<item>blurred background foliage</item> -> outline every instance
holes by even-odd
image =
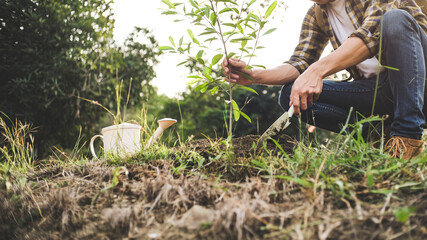
[[[190,88],[179,97],[172,99],[165,96],[158,96],[156,89],[150,83],[156,75],[154,68],[161,54],[155,37],[145,27],[136,28],[128,37],[122,46],[118,46],[113,40],[114,17],[112,7],[113,1],[97,0],[2,0],[0,4],[0,111],[9,117],[13,123],[15,119],[30,123],[37,128],[35,139],[38,157],[45,157],[55,147],[62,149],[72,149],[79,136],[86,141],[103,127],[113,124],[111,119],[103,108],[82,99],[89,99],[97,102],[114,112],[117,104],[115,90],[122,81],[122,106],[126,101],[128,89],[131,88],[127,111],[126,121],[141,115],[150,124],[157,119],[164,117],[176,118],[179,122],[175,127],[177,135],[183,140],[192,135],[198,137],[226,137],[227,105],[217,95],[213,96],[208,93],[201,93]],[[235,125],[234,135],[260,134],[284,112],[277,103],[277,99],[280,87],[254,86],[259,95],[240,90],[235,91],[235,100],[241,106],[245,105],[243,110],[252,120],[251,124],[243,118]],[[191,74],[198,70],[197,63],[189,62],[186,66]],[[218,69],[217,74],[222,74]]]

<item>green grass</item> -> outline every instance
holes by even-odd
[[[168,146],[161,141],[146,150],[142,150],[132,157],[124,159],[112,156],[108,156],[97,160],[106,164],[111,172],[109,179],[91,200],[91,204],[95,205],[107,196],[114,194],[116,188],[123,186],[122,180],[134,166],[145,166],[170,167],[172,177],[178,179],[182,176],[200,175],[203,179],[211,181],[222,191],[226,192],[241,188],[247,177],[255,177],[267,183],[273,179],[285,182],[288,187],[280,191],[304,193],[307,197],[305,205],[314,205],[325,197],[332,199],[335,210],[348,206],[356,208],[361,204],[365,207],[370,206],[385,208],[392,199],[401,199],[409,194],[416,194],[427,191],[426,171],[427,159],[424,154],[411,160],[395,159],[382,152],[382,148],[376,149],[361,136],[362,125],[379,119],[371,118],[349,126],[340,134],[330,135],[328,140],[303,136],[292,152],[286,152],[280,147],[275,151],[266,148],[265,143],[253,144],[253,154],[245,158],[239,157],[225,146],[226,142],[222,140],[209,139],[210,145],[210,156],[201,154],[188,143],[172,147]],[[68,153],[57,149],[50,159],[39,161],[34,168],[35,159],[30,126],[18,122],[10,128],[2,125],[4,139],[0,164],[0,189],[11,193],[7,195],[9,203],[19,203],[27,199],[33,200],[32,189],[41,183],[30,179],[31,172],[52,168],[83,170],[94,161],[82,155],[82,149],[88,146],[81,139],[77,140],[75,148]],[[397,206],[395,201],[392,209],[387,209],[387,214],[394,216],[396,221],[409,226],[413,216],[419,216],[418,207],[402,199]],[[272,223],[262,225],[261,231],[266,232],[266,237],[287,236],[302,226],[294,225],[281,229]],[[321,226],[322,222],[303,223],[305,228]],[[56,182],[58,188],[65,188],[74,183],[70,182]],[[36,207],[36,211],[41,217],[43,209]],[[159,170],[155,167],[147,170],[154,173]],[[43,181],[50,181],[48,176]],[[21,189],[17,193],[16,186]],[[274,199],[274,193],[270,196]]]

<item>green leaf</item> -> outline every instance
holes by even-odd
[[[227,0],[214,0],[217,2],[226,2],[236,5],[238,5],[235,1]]]
[[[168,0],[162,0],[162,2],[166,4],[166,6],[167,4],[169,8],[171,8],[175,9],[175,5]]]
[[[180,66],[187,63],[189,61],[184,61],[182,62],[177,64],[176,66]]]
[[[198,35],[199,36],[205,35],[217,33],[216,32],[213,28],[206,28],[205,31]]]
[[[249,87],[247,87],[242,85],[238,85],[238,88],[251,92],[257,95],[259,95],[255,90]]]
[[[277,31],[277,28],[274,28],[270,29],[263,34],[264,35],[270,34],[271,33],[275,31],[276,29]]]
[[[237,32],[233,31],[228,31],[224,33],[223,34],[224,37],[230,35],[231,36],[237,34]]]
[[[239,110],[240,115],[244,117],[250,124],[251,122],[251,121],[250,117],[241,111]]]
[[[399,222],[404,223],[408,220],[411,214],[417,211],[417,208],[413,206],[409,206],[411,207],[405,207],[398,209],[397,208],[394,212],[394,214],[396,218]]]
[[[228,59],[233,57],[233,56],[237,54],[233,52],[232,52],[230,53],[229,53],[227,57]]]
[[[183,37],[181,37],[179,41],[179,47],[181,47],[183,43]]]
[[[221,24],[225,26],[233,27],[233,28],[237,26],[233,23],[223,23],[225,24]]]
[[[236,72],[238,75],[250,80],[253,81],[253,78],[248,74],[243,72],[237,71]]]
[[[233,11],[231,8],[225,8],[221,10],[218,14],[221,14],[226,12]]]
[[[254,21],[250,18],[252,18],[256,21],[254,22],[261,23],[261,19],[259,17],[252,13],[249,13],[247,18],[246,20],[250,21]]]
[[[187,76],[187,78],[192,78],[201,79],[203,78],[197,75],[189,75],[191,76]]]
[[[224,54],[218,54],[213,57],[212,62],[211,64],[214,65],[218,63],[218,61],[222,59],[223,55]]]
[[[208,19],[210,16],[210,7],[206,7],[205,10],[205,15]]]
[[[247,44],[247,40],[243,40],[241,43],[241,47],[244,48]]]
[[[216,86],[210,90],[208,91],[213,95],[214,95],[219,91],[219,87],[217,86]]]
[[[211,23],[214,27],[216,24],[217,17],[215,13],[213,12],[210,17]]]
[[[229,42],[237,42],[247,40],[252,40],[252,38],[250,37],[243,37],[239,38],[233,39]]]
[[[246,53],[249,54],[251,53],[246,49],[244,48],[239,48],[240,51],[241,49],[241,51]]]
[[[233,99],[232,101],[233,112],[234,120],[237,122],[239,120],[240,116],[240,112],[239,108],[237,104]]]
[[[170,36],[169,35],[169,40],[174,47],[176,47],[175,43],[172,37]]]
[[[239,30],[242,35],[243,33],[243,29],[241,25],[240,24],[236,24],[236,25]]]
[[[200,81],[202,79],[192,79],[185,84],[187,85],[192,85]]]
[[[179,14],[175,11],[174,11],[168,10],[170,11],[165,11],[160,14],[164,15],[174,15]]]
[[[253,0],[248,4],[248,8],[249,7],[258,0]]]
[[[203,70],[203,76],[208,80],[210,81],[208,82],[212,82],[213,80],[211,76],[211,74],[212,70],[209,68],[205,67]]]
[[[267,19],[271,14],[276,7],[277,5],[277,1],[274,1],[269,7],[266,12],[264,18],[265,19]]]
[[[198,5],[196,1],[192,0],[190,0],[190,4],[195,8],[198,9]]]
[[[191,29],[187,29],[187,31],[191,39],[194,39],[194,35]]]
[[[196,58],[197,59],[201,59],[201,58],[203,55],[204,51],[202,50],[201,50],[197,53]]]
[[[157,49],[162,50],[176,50],[172,47],[168,46],[161,46]]]
[[[187,29],[187,31],[189,35],[193,42],[199,45],[200,45],[199,41],[195,38],[193,33],[191,29]]]
[[[208,85],[204,86],[200,89],[201,94],[202,93],[206,92],[206,91],[208,87]]]
[[[265,69],[267,68],[263,65],[253,65],[253,66]]]
[[[205,89],[203,92],[205,92],[209,83],[206,82],[206,83],[201,84],[195,87],[194,91],[198,91],[202,92],[202,90]]]
[[[207,39],[203,42],[207,42],[210,41],[211,42],[215,40],[219,40],[215,37]]]
[[[258,167],[262,169],[267,169],[267,164],[266,166],[265,162],[261,162],[256,160],[252,160],[251,162]]]
[[[277,178],[286,180],[297,183],[303,186],[303,187],[310,188],[314,185],[313,184],[305,179],[299,178],[295,178],[288,176],[284,176],[276,175],[275,177]]]
[[[197,61],[198,62],[203,65],[205,64],[205,62],[202,58],[198,58]]]
[[[388,66],[382,65],[381,66],[387,69],[393,70],[396,71],[401,71],[399,69]]]

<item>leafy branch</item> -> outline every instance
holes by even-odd
[[[228,135],[231,139],[232,133],[233,116],[235,121],[238,121],[241,115],[250,122],[252,121],[246,114],[242,112],[237,103],[233,99],[233,89],[237,85],[229,83],[230,79],[226,79],[212,76],[212,67],[218,65],[220,61],[224,56],[227,61],[232,57],[236,55],[235,51],[232,51],[234,44],[238,44],[237,50],[240,50],[240,58],[249,57],[247,69],[253,68],[250,63],[255,54],[255,50],[263,47],[258,46],[262,31],[267,23],[267,19],[273,12],[277,5],[277,1],[272,2],[262,16],[258,8],[257,15],[250,9],[258,0],[252,0],[248,3],[244,1],[220,0],[204,0],[199,3],[194,0],[173,3],[169,0],[162,0],[163,3],[167,5],[168,9],[164,10],[161,14],[170,15],[181,15],[191,20],[194,27],[201,26],[205,28],[197,36],[193,33],[197,30],[188,29],[187,32],[191,40],[190,42],[184,44],[184,36],[181,37],[177,46],[172,36],[168,38],[173,46],[160,46],[160,50],[183,54],[187,55],[187,60],[179,64],[183,64],[190,60],[194,60],[203,65],[203,71],[197,75],[187,76],[191,79],[189,84],[194,84],[204,81],[204,83],[199,84],[195,89],[205,93],[210,87],[209,93],[216,94],[220,89],[229,95],[229,118]],[[209,62],[202,59],[206,52],[202,49],[212,49],[212,43],[219,40],[221,47],[213,51],[220,52],[215,54]],[[242,86],[238,87],[251,92],[257,92],[249,87]],[[199,49],[195,55],[191,51],[194,44]],[[263,35],[269,34],[277,30],[273,28],[264,32]],[[224,82],[228,81],[228,89],[224,88],[219,82]],[[240,72],[236,73],[249,79],[252,79],[247,74]],[[248,46],[248,41],[254,41],[253,47]],[[229,31],[223,31],[228,27],[232,29]],[[200,37],[207,38],[199,41]],[[259,67],[264,67],[259,65],[253,65]],[[174,21],[182,21],[178,19]],[[182,46],[186,46],[185,50]]]

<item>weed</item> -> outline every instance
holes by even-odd
[[[34,137],[32,134],[35,129],[30,125],[32,124],[23,123],[17,120],[14,124],[12,122],[9,127],[5,120],[0,116],[0,129],[1,133],[0,152],[1,154],[0,159],[0,163],[5,169],[1,172],[8,172],[11,168],[20,172],[26,173],[28,169],[32,169],[36,156],[34,146]],[[7,117],[6,115],[0,112],[2,114]]]

